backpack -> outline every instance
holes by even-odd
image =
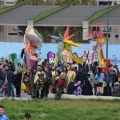
[[[114,85],[113,89],[114,90],[112,91],[116,93],[120,91],[120,86],[118,85]]]

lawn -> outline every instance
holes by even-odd
[[[86,100],[82,99],[78,100],[68,100],[70,99],[55,101],[57,100],[49,99],[47,100],[37,100],[29,101],[31,100],[26,101],[22,101],[22,113],[28,112],[30,113],[32,117],[31,120],[120,120],[120,100],[110,100],[112,101],[106,100],[100,100],[102,99],[95,100],[89,99],[91,100]],[[5,106],[5,113],[10,119],[11,120],[23,120],[23,114],[18,115],[19,111],[19,101],[11,100],[2,100],[0,103],[1,104]]]

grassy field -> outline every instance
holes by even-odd
[[[22,112],[23,114],[19,115],[19,101],[11,100],[4,100],[0,101],[0,105],[1,104],[5,106],[5,113],[9,118],[11,120],[23,120],[23,116],[26,111],[30,113],[32,117],[31,120],[120,120],[120,100],[111,100],[113,101],[105,100],[100,100],[102,99],[95,100],[89,99],[91,100],[86,100],[82,99],[78,100],[68,100],[70,99],[65,100],[61,100],[57,101],[50,99],[46,100],[37,100],[29,101],[31,100],[26,101],[22,101]]]

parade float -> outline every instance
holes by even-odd
[[[75,34],[69,35],[70,28],[70,24],[68,24],[67,28],[64,34],[64,37],[59,31],[59,37],[57,36],[55,36],[48,34],[48,36],[57,41],[58,41],[57,51],[54,61],[54,63],[57,63],[59,61],[62,63],[72,62],[75,61],[76,63],[80,63],[78,62],[82,63],[82,58],[80,58],[77,56],[78,55],[74,53],[74,56],[72,53],[72,46],[80,48],[82,47],[72,41],[71,39],[74,35]]]
[[[21,58],[25,57],[24,58],[23,61],[26,63],[27,67],[31,67],[29,66],[34,67],[32,66],[37,66],[38,59],[39,61],[38,54],[37,55],[36,50],[41,48],[42,43],[41,36],[36,29],[32,28],[33,27],[28,26],[26,29],[24,36],[24,48],[22,50],[21,54]]]

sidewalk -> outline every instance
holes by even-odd
[[[104,96],[98,96],[100,97],[94,96],[86,96],[82,95],[78,96],[73,95],[63,94],[61,98],[64,99],[102,99],[107,100],[120,99],[120,97]],[[25,94],[27,93],[22,92],[22,100],[33,100],[30,95]],[[7,99],[11,99],[20,100],[20,97],[9,97],[11,98],[4,97],[0,97],[0,100]],[[55,98],[55,94],[51,94],[51,92],[48,96],[49,98],[54,99]]]

